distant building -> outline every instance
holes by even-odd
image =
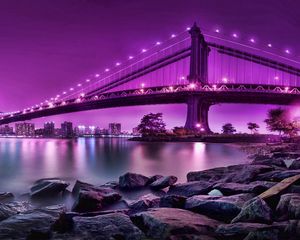
[[[48,122],[44,123],[44,136],[49,137],[51,137],[55,135],[55,126],[54,122]]]
[[[13,133],[13,127],[11,127],[8,125],[3,125],[5,126],[0,126],[0,135],[12,135]]]
[[[61,126],[61,136],[64,137],[73,137],[74,133],[73,130],[73,126],[72,122],[68,122],[66,121],[62,123]]]
[[[33,123],[30,123],[25,122],[21,123],[16,123],[15,126],[15,132],[17,136],[34,136],[35,134],[35,128]]]
[[[109,123],[109,134],[116,135],[120,135],[121,133],[121,124],[119,123]]]
[[[138,128],[139,127],[136,127],[132,129],[132,134],[135,135],[139,135],[140,134]]]
[[[81,136],[85,135],[86,129],[87,128],[83,125],[80,125],[74,128],[74,132],[75,136]]]
[[[38,128],[40,129],[35,129],[35,136],[44,136],[44,128]]]

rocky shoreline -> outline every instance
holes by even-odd
[[[228,239],[233,240],[256,240],[260,239],[271,240],[289,239],[293,240],[300,239],[300,151],[297,144],[284,144],[280,145],[261,145],[243,146],[244,150],[251,154],[251,163],[217,168],[202,171],[188,172],[186,183],[177,183],[177,176],[145,176],[134,173],[127,173],[121,176],[118,181],[97,186],[79,181],[75,183],[72,191],[68,191],[69,183],[60,179],[42,179],[35,182],[29,193],[22,196],[21,200],[6,192],[0,193],[0,239],[94,239],[137,240],[141,239],[200,240]],[[67,204],[56,204],[68,201],[72,203],[70,208]]]

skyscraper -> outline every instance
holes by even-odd
[[[119,123],[109,123],[109,134],[116,135],[122,134],[121,133],[121,124]]]
[[[73,137],[74,135],[73,129],[73,125],[72,122],[68,122],[66,121],[62,123],[61,126],[61,136],[64,137]]]
[[[48,122],[44,123],[44,136],[49,137],[50,137],[55,135],[55,126],[54,122]]]

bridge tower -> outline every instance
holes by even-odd
[[[210,49],[199,27],[195,22],[189,32],[191,36],[191,44],[190,67],[190,71],[188,77],[189,82],[194,84],[201,85],[208,83],[208,57]],[[208,121],[208,114],[210,103],[204,99],[191,93],[187,100],[187,117],[186,121],[185,128],[192,130],[200,131],[206,133],[211,132],[209,128]]]

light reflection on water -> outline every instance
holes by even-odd
[[[241,163],[245,162],[246,158],[245,154],[240,151],[235,147],[223,144],[205,143],[154,143],[134,142],[128,141],[123,138],[100,138],[96,139],[92,138],[66,139],[10,139],[2,138],[0,141],[0,191],[25,192],[34,181],[40,178],[53,177],[59,177],[73,182],[77,179],[95,184],[101,184],[111,180],[117,180],[119,176],[128,171],[140,173],[147,175],[161,174],[166,175],[172,174],[178,177],[181,182],[186,181],[186,175],[189,171],[202,170],[217,167]]]

